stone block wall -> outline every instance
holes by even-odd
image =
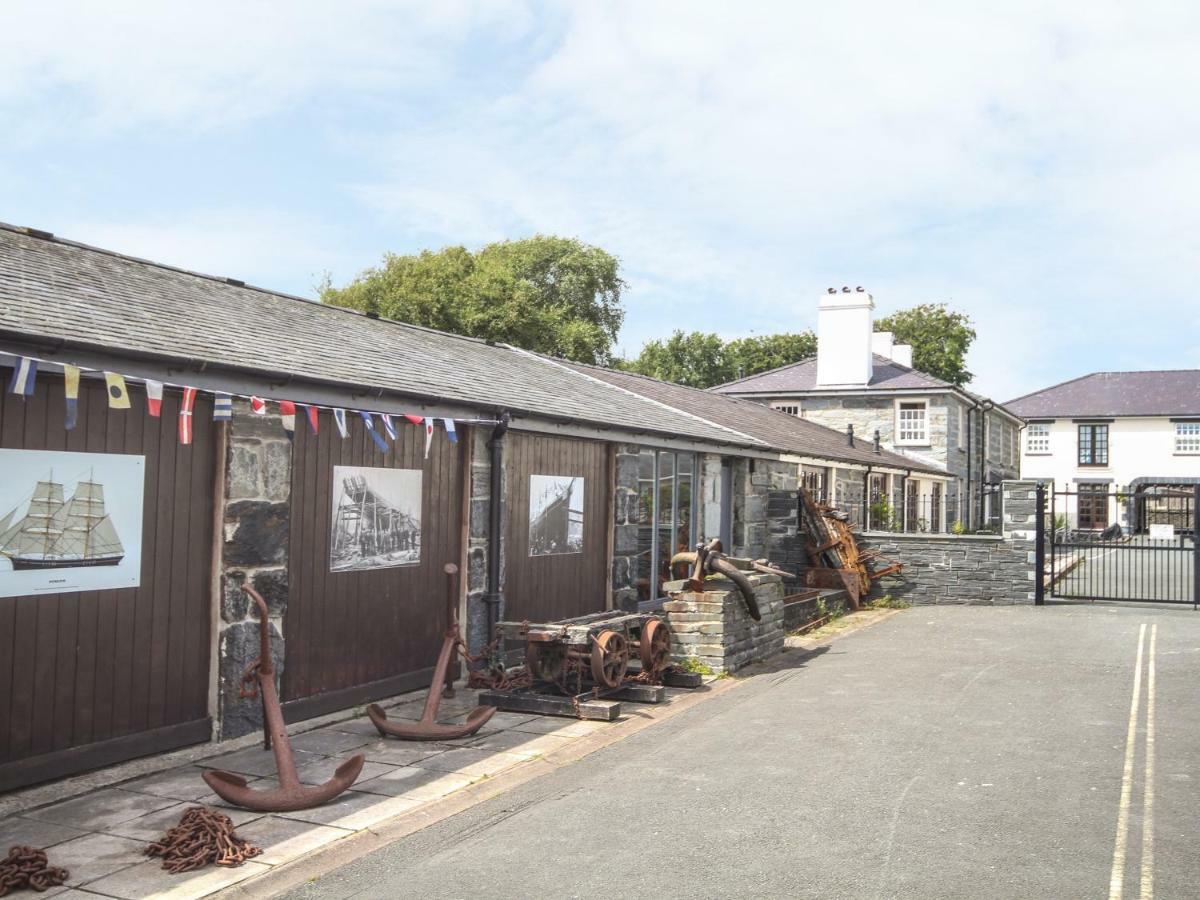
[[[740,592],[733,584],[722,579],[711,579],[708,583],[710,589],[700,593],[682,591],[663,604],[663,611],[672,631],[672,652],[675,662],[693,658],[716,672],[733,672],[753,662],[766,658],[782,649],[785,635],[783,601],[784,593],[780,577],[771,575],[751,575],[762,620],[756,623],[749,615]]]
[[[259,616],[253,603],[240,587],[248,581],[263,597],[269,606],[273,663],[281,674],[284,665],[283,620],[288,598],[289,501],[291,486],[291,443],[286,439],[279,415],[252,415],[247,400],[235,399],[233,420],[225,426],[228,430],[220,580],[221,586],[221,616],[219,640],[219,711],[222,739],[240,736],[262,727],[261,705],[238,697],[243,671],[259,654]]]
[[[736,459],[733,464],[733,546],[727,549],[729,555],[753,558],[771,557],[772,548],[781,549],[789,535],[794,537],[796,525],[794,507],[789,514],[786,504],[776,496],[790,493],[793,499],[799,486],[799,473],[797,464],[778,461]]]

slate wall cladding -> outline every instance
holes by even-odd
[[[240,586],[249,582],[269,604],[272,658],[279,673],[285,664],[283,622],[288,596],[289,499],[291,491],[291,448],[278,415],[257,416],[251,413],[247,401],[234,400],[234,416],[228,426],[221,562],[221,616],[219,642],[219,711],[222,739],[234,738],[262,727],[261,705],[239,697],[243,671],[258,655],[258,612]]]
[[[638,485],[640,448],[636,445],[622,444],[616,446],[615,472],[614,523],[612,574],[612,608],[633,612],[637,610],[638,598],[636,583],[639,527],[638,523],[639,507]]]
[[[764,553],[757,554],[754,558],[765,556],[771,563],[787,571],[798,573],[808,565],[802,538],[799,533],[799,503],[798,499],[799,481],[799,467],[793,463],[770,463],[769,488],[767,498],[767,539]],[[789,590],[795,584],[789,583]]]
[[[762,620],[757,622],[749,616],[740,593],[730,582],[710,581],[711,589],[701,593],[683,592],[662,604],[672,634],[672,653],[676,662],[691,658],[706,665],[715,672],[733,672],[753,662],[766,658],[782,649],[785,637],[783,600],[784,592],[780,577],[771,575],[750,575]]]
[[[905,568],[899,577],[874,582],[872,598],[888,594],[915,604],[1007,604],[1032,603],[1034,598],[1034,560],[1035,486],[1033,482],[1005,482],[1003,489],[1005,504],[1004,536],[959,535],[932,535],[868,533],[861,536],[860,545],[902,562]]]
[[[789,515],[784,502],[773,496],[790,492],[794,500],[799,484],[797,464],[759,459],[754,460],[738,459],[733,462],[733,510],[732,547],[727,549],[730,555],[753,558],[770,557],[773,547],[781,548],[789,534],[795,535],[795,509]]]

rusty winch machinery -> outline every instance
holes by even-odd
[[[790,573],[774,567],[765,559],[735,561],[724,554],[722,543],[718,538],[705,543],[697,543],[695,551],[677,553],[671,560],[672,566],[682,563],[692,566],[691,574],[686,583],[687,589],[694,592],[706,591],[705,579],[711,576],[720,576],[732,581],[741,593],[749,615],[756,621],[762,620],[755,593],[755,589],[746,574],[746,570],[775,575],[790,579],[795,577]]]

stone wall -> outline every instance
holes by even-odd
[[[685,592],[675,595],[663,604],[663,611],[672,632],[672,652],[675,662],[693,658],[716,672],[733,672],[752,662],[766,658],[782,649],[785,638],[782,582],[777,575],[750,575],[762,619],[758,623],[749,616],[740,592],[733,584],[722,579],[711,579],[708,583],[710,589],[701,593]]]
[[[282,631],[288,596],[289,501],[291,484],[291,443],[287,440],[278,415],[256,416],[249,411],[248,401],[234,400],[234,417],[228,425],[226,456],[227,473],[223,511],[223,545],[221,549],[221,617],[219,641],[219,698],[220,736],[224,739],[240,736],[261,727],[261,705],[238,697],[244,668],[259,655],[258,611],[240,586],[248,582],[262,595],[270,610],[272,657],[278,673],[285,664]]]
[[[804,541],[799,532],[799,472],[796,464],[772,463],[767,508],[767,542],[763,555],[773,564],[790,572],[799,573],[807,564]]]

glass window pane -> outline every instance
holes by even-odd
[[[688,453],[677,454],[678,481],[677,499],[678,507],[676,516],[677,530],[681,542],[687,550],[693,547],[696,541],[694,526],[694,477],[695,455]]]
[[[653,599],[652,587],[654,580],[653,544],[655,505],[655,469],[656,453],[651,450],[642,450],[639,456],[638,501],[636,515],[638,526],[637,565],[635,580],[640,601]]]

